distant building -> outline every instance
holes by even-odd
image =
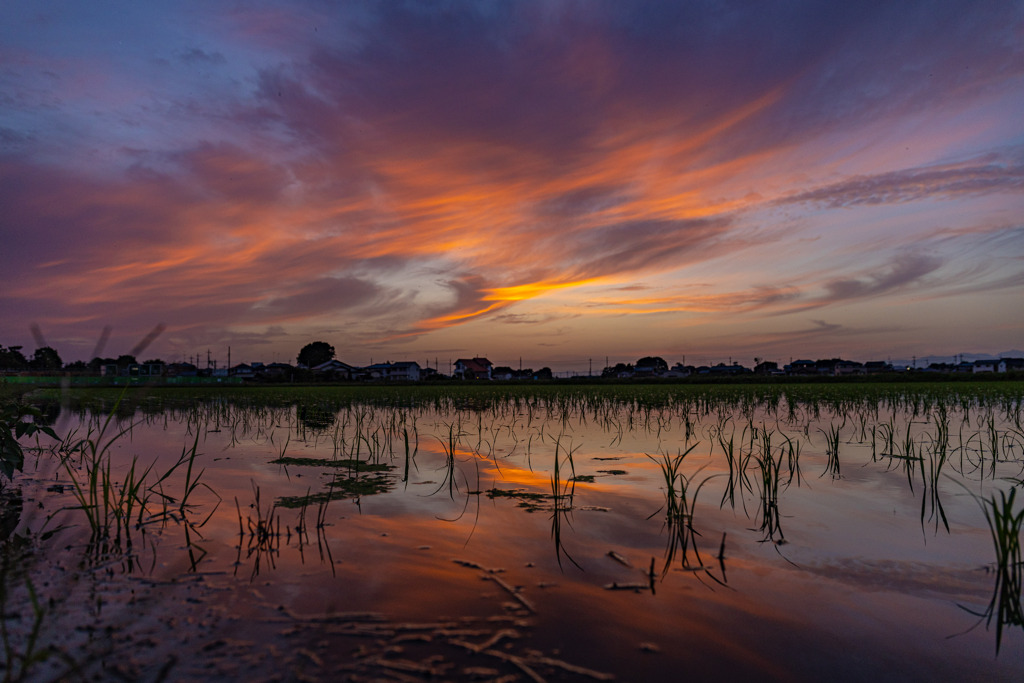
[[[976,360],[973,364],[972,372],[975,373],[996,372],[998,361],[992,360]]]
[[[292,379],[295,368],[288,363],[275,362],[266,365],[263,374],[266,377],[272,379]]]
[[[194,364],[185,362],[179,363],[172,363],[166,366],[166,373],[168,377],[195,377],[198,373],[198,369]]]
[[[404,362],[396,362],[391,364],[391,369],[389,373],[388,379],[394,381],[420,381],[421,369],[417,362],[413,361],[406,361]]]
[[[690,376],[694,372],[695,368],[692,366],[687,366],[680,363],[675,363],[664,376],[670,378],[682,378]]]
[[[747,374],[751,372],[748,368],[742,366],[735,362],[730,365],[723,363],[719,363],[709,368],[709,374],[719,376],[733,376],[743,374]]]
[[[864,364],[864,369],[867,374],[875,374],[891,372],[894,370],[892,364],[884,361],[869,361]]]
[[[802,359],[791,362],[791,363],[783,367],[787,375],[814,375],[818,373],[817,367],[815,361]]]
[[[243,379],[251,379],[255,377],[255,371],[252,365],[244,363],[241,363],[230,368],[229,375]]]
[[[833,374],[836,376],[859,375],[866,374],[865,366],[860,362],[838,359],[833,366]]]
[[[1024,358],[1000,358],[998,372],[1015,372],[1024,371]]]
[[[361,369],[360,374],[363,379],[383,381],[419,381],[421,377],[421,369],[417,362],[413,361],[401,362],[390,362],[377,363]]]
[[[459,359],[455,361],[454,376],[461,379],[483,379],[490,380],[492,371],[493,365],[487,358],[477,358],[468,359]]]
[[[311,368],[314,374],[323,379],[334,380],[338,381],[351,380],[357,370],[355,367],[336,359],[332,359]]]
[[[500,366],[492,368],[492,379],[497,380],[512,380],[515,376],[515,372],[510,366]]]

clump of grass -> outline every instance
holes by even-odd
[[[137,474],[137,458],[133,458],[123,480],[117,481],[112,470],[110,448],[120,438],[130,431],[131,425],[121,429],[112,437],[104,438],[118,407],[116,403],[97,433],[90,427],[86,437],[72,446],[72,451],[63,453],[62,466],[71,481],[73,496],[79,504],[73,508],[82,510],[91,529],[90,546],[99,551],[106,549],[108,544],[119,547],[123,535],[129,547],[131,543],[130,530],[130,520],[136,507],[141,518],[146,503],[142,495],[144,481],[152,466]],[[80,453],[84,475],[77,475],[73,462],[75,452]]]
[[[255,511],[255,517],[247,514],[244,527],[242,515],[237,497],[235,499],[239,525],[239,542],[238,549],[239,557],[236,563],[236,567],[241,564],[241,553],[243,542],[246,543],[247,558],[255,557],[251,579],[255,578],[260,572],[261,559],[265,556],[273,569],[275,555],[279,555],[281,534],[279,518],[276,501],[269,504],[265,512],[262,506],[259,486],[253,481],[254,502],[250,505],[250,509]]]
[[[649,458],[658,464],[661,470],[665,487],[665,505],[648,518],[652,517],[662,509],[666,511],[664,525],[668,532],[665,559],[662,575],[666,575],[677,556],[680,556],[680,564],[684,569],[703,568],[697,544],[697,537],[701,535],[695,529],[693,525],[694,512],[698,495],[702,487],[711,477],[706,478],[693,487],[695,477],[703,467],[688,477],[680,471],[686,456],[696,447],[697,443],[671,457],[668,453],[662,453],[660,460],[648,455]],[[691,565],[689,561],[689,553],[692,548],[697,565]]]

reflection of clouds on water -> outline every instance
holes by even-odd
[[[39,591],[58,602],[50,623],[59,629],[86,607],[60,604],[64,593],[87,605],[90,589],[109,602],[89,622],[116,628],[115,649],[149,637],[160,644],[135,651],[132,666],[147,672],[166,664],[181,638],[191,638],[195,661],[173,663],[171,671],[188,675],[206,662],[222,675],[276,663],[289,672],[412,670],[458,680],[473,657],[502,672],[534,667],[557,677],[567,664],[625,676],[647,665],[655,679],[698,651],[708,665],[735,656],[732,673],[773,660],[775,648],[828,627],[846,631],[844,646],[817,635],[821,662],[841,661],[863,674],[844,648],[859,642],[915,664],[945,654],[945,637],[974,623],[956,604],[982,605],[991,593],[990,540],[974,499],[951,494],[943,498],[951,529],[922,527],[920,466],[912,478],[877,453],[904,442],[925,453],[940,441],[953,454],[942,473],[955,478],[990,472],[994,463],[976,447],[991,425],[1005,433],[1013,424],[1006,397],[956,394],[882,386],[690,387],[678,385],[603,388],[503,387],[494,401],[463,387],[373,388],[354,401],[349,388],[245,389],[174,403],[174,391],[143,396],[145,411],[127,402],[117,408],[116,431],[132,426],[110,449],[115,480],[133,458],[163,474],[198,437],[194,475],[204,484],[192,492],[189,528],[152,498],[149,512],[160,519],[136,537],[130,558],[112,557],[83,569],[72,562],[87,536],[53,455],[33,453],[38,469],[20,477],[25,523],[39,548],[51,541],[71,550],[34,559],[37,575],[61,572]],[[1012,671],[1020,632],[1008,631],[999,660],[981,659],[992,638],[980,628],[957,641],[949,671]],[[786,531],[786,545],[763,544],[761,462],[780,462],[776,507]],[[725,444],[733,436],[733,468],[746,468],[750,485],[735,485],[730,505]],[[180,498],[186,480],[182,468],[160,484],[163,494]],[[956,427],[945,441],[933,439],[939,404]],[[837,443],[843,476],[818,478],[807,474],[823,472]],[[134,636],[128,616],[133,588],[138,608],[148,610]],[[997,479],[1020,470],[1009,450],[995,466]],[[61,507],[53,540],[37,535],[46,516]],[[80,407],[73,396],[61,416],[61,429],[71,430]],[[791,443],[805,477],[786,482]],[[387,483],[347,492],[337,486],[339,473],[362,484]],[[81,571],[103,586],[64,588]],[[658,659],[640,660],[639,642],[658,646]],[[81,424],[95,424],[105,413],[81,413]],[[49,641],[85,648],[69,635]],[[27,608],[27,593],[21,587],[14,599]],[[896,436],[878,436],[883,423]],[[241,657],[244,647],[266,650]]]
[[[952,600],[964,600],[975,602],[988,599],[991,592],[991,574],[984,566],[964,567],[937,566],[918,562],[894,560],[867,560],[855,558],[845,558],[822,564],[799,564],[800,570],[855,586],[858,590],[889,591],[912,595],[937,596]]]

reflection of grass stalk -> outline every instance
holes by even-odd
[[[447,423],[448,431],[448,439],[447,443],[439,439],[446,456],[445,461],[445,477],[438,489],[435,492],[439,491],[447,485],[450,497],[454,500],[454,494],[456,490],[455,477],[456,472],[455,461],[456,448],[462,435],[461,422],[457,425],[455,422]]]
[[[757,460],[761,475],[761,501],[762,505],[761,516],[762,520],[760,529],[765,535],[764,540],[773,540],[775,535],[779,534],[779,542],[783,541],[784,537],[781,527],[781,519],[778,506],[779,496],[779,475],[783,454],[780,452],[778,459],[774,459],[769,451],[758,456]]]
[[[789,473],[789,477],[787,483],[791,483],[795,475],[799,487],[801,480],[801,472],[799,463],[800,449],[800,442],[791,440],[784,432],[782,435],[786,442],[784,449],[787,456],[787,462]]]
[[[406,426],[403,431],[405,454],[405,459],[404,472],[402,481],[408,484],[409,476],[410,462],[411,458],[408,428]]]
[[[840,429],[833,424],[829,426],[829,430],[819,429],[825,436],[826,440],[826,454],[827,458],[826,469],[822,476],[827,473],[834,478],[840,478],[840,472],[839,450],[840,436]]]
[[[986,620],[986,627],[996,620],[996,653],[1000,648],[1004,625],[1024,627],[1024,609],[1022,605],[1022,589],[1024,585],[1024,557],[1021,546],[1021,532],[1024,525],[1024,508],[1015,513],[1014,504],[1017,490],[1014,486],[1008,494],[1000,490],[998,502],[994,496],[989,500],[979,500],[991,533],[996,554],[995,583],[991,600],[983,613],[971,612]]]
[[[995,416],[990,414],[987,419],[986,428],[986,434],[992,458],[991,474],[994,479],[996,466],[1000,453],[1000,434],[996,425]]]
[[[40,604],[33,585],[30,579],[26,578],[26,585],[31,603],[33,615],[32,627],[27,637],[24,654],[16,652],[7,628],[6,599],[6,586],[0,585],[0,635],[2,639],[5,661],[3,682],[25,680],[29,669],[33,665],[47,660],[55,652],[49,647],[36,652],[36,647],[45,613]],[[16,662],[20,662],[20,668],[15,668]],[[0,577],[1,581],[7,577]]]
[[[921,518],[922,527],[925,522],[926,507],[930,507],[928,520],[935,519],[935,529],[937,534],[940,521],[948,533],[949,527],[941,500],[939,488],[939,481],[942,470],[947,460],[948,446],[948,422],[938,422],[936,439],[929,451],[929,457],[927,463],[927,476],[925,485],[926,489],[922,497]],[[925,463],[922,463],[922,474],[925,475]]]
[[[735,507],[735,489],[745,476],[745,472],[739,471],[738,462],[734,450],[734,435],[731,434],[727,442],[719,431],[718,440],[726,458],[728,470],[728,480],[726,486],[720,505],[722,508],[727,501],[733,509]]]

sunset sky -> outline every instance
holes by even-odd
[[[839,356],[861,360],[1007,351],[1024,347],[1024,2],[596,2],[108,2],[11,0],[0,5],[0,344],[34,350],[33,323],[66,361],[90,358],[106,325],[113,329],[103,355],[125,354],[159,323],[167,327],[141,356],[178,360],[197,353],[234,361],[291,361],[308,341],[327,340],[345,362],[440,359],[482,355],[496,363],[581,371],[650,354],[688,363]]]

